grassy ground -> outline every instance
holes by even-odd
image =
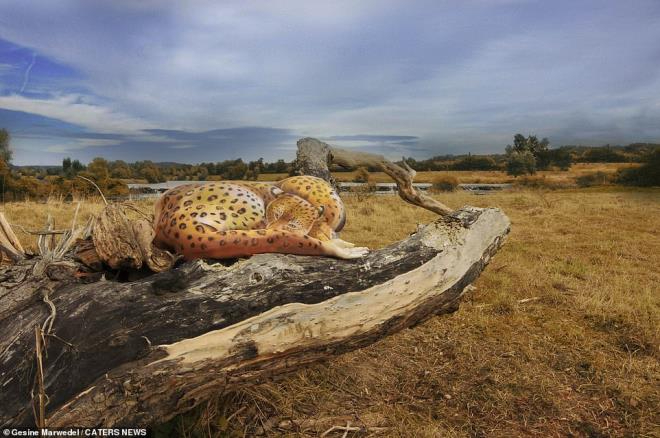
[[[437,317],[371,346],[312,367],[281,380],[237,393],[219,394],[218,399],[162,426],[161,431],[184,436],[318,436],[333,425],[362,427],[363,432],[351,431],[348,436],[374,435],[411,437],[462,436],[656,436],[660,427],[660,293],[660,190],[632,190],[617,188],[545,191],[512,191],[479,196],[458,192],[438,196],[453,208],[466,204],[501,207],[512,219],[512,232],[507,242],[484,272],[455,314]],[[431,221],[432,215],[392,197],[352,197],[347,197],[348,223],[342,238],[377,249],[414,231],[416,223]],[[48,208],[62,227],[71,221],[71,204],[16,203],[3,206],[8,219],[34,229],[43,225]],[[99,205],[85,205],[81,217],[94,212]],[[326,436],[343,436],[340,429]]]

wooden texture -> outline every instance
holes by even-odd
[[[49,398],[45,408],[46,425],[84,425],[153,424],[187,410],[224,389],[236,389],[363,346],[434,315],[454,310],[466,286],[476,279],[509,232],[509,220],[500,210],[467,208],[454,213],[461,223],[440,220],[423,227],[411,237],[368,255],[363,259],[346,261],[327,258],[269,254],[256,256],[230,265],[197,261],[129,283],[110,278],[76,275],[87,268],[71,260],[61,260],[55,276],[31,276],[36,260],[24,260],[0,271],[0,425],[35,424],[30,393],[36,394],[35,328],[51,317],[52,330],[45,330],[42,360],[44,394]]]
[[[144,266],[155,272],[160,272],[170,269],[176,261],[178,257],[156,247],[152,243],[155,234],[152,224],[144,219],[133,220],[129,219],[124,208],[121,204],[114,205],[110,204],[94,219],[92,233],[93,248],[96,255],[103,263],[113,269],[140,269]],[[84,245],[78,253],[79,260],[84,260],[88,266],[94,263],[94,256],[89,245]]]

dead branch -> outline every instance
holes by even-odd
[[[19,240],[13,231],[11,226],[1,211],[0,214],[0,263],[4,256],[7,256],[13,264],[24,258],[24,250]]]
[[[404,159],[402,167],[388,160],[384,156],[380,155],[337,148],[314,138],[303,138],[297,142],[298,147],[296,163],[298,173],[317,176],[336,184],[329,171],[328,164],[333,163],[345,168],[353,169],[359,166],[367,166],[379,168],[394,180],[398,187],[398,193],[403,200],[411,204],[416,205],[445,217],[450,215],[453,210],[440,202],[414,188],[413,183],[416,172],[407,165]]]

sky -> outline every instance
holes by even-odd
[[[57,0],[1,0],[0,5],[0,126],[11,131],[15,165],[59,164],[66,156],[86,162],[97,156],[128,161],[145,160],[195,163],[238,158],[293,159],[297,138],[313,136],[338,146],[383,154],[391,158],[406,156],[421,158],[444,154],[501,152],[517,132],[550,138],[551,145],[660,142],[660,0],[537,0],[395,1],[383,0],[291,1]]]

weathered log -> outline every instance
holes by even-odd
[[[50,324],[43,330],[45,343],[42,356],[45,423],[50,426],[84,425],[153,424],[187,410],[222,390],[236,389],[372,343],[389,334],[416,324],[432,315],[454,310],[466,286],[475,280],[508,233],[510,220],[498,209],[465,208],[455,213],[463,224],[440,220],[423,227],[407,239],[353,261],[286,255],[261,255],[229,265],[197,261],[129,283],[103,279],[89,284],[90,278],[58,274],[54,278],[32,276],[35,259],[22,260],[14,266],[0,268],[0,425],[35,424],[34,412],[39,412],[38,396],[41,392],[35,374],[35,328]]]

